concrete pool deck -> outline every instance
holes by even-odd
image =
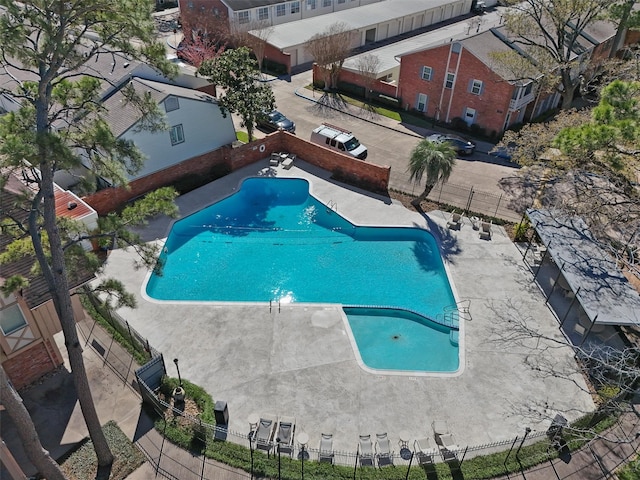
[[[297,431],[309,434],[309,448],[317,449],[321,432],[334,434],[334,450],[356,452],[359,435],[387,432],[396,453],[400,431],[408,433],[410,440],[433,435],[431,425],[434,420],[446,420],[461,448],[511,440],[530,426],[534,431],[544,431],[558,411],[571,420],[594,408],[580,374],[572,377],[582,390],[570,381],[541,374],[526,361],[543,354],[560,368],[573,362],[573,351],[567,347],[548,348],[544,343],[526,348],[510,343],[498,334],[509,331],[510,308],[519,308],[545,336],[563,340],[558,324],[517,249],[502,228],[494,226],[492,240],[482,240],[467,218],[459,232],[447,229],[448,214],[437,212],[419,215],[388,199],[329,181],[328,174],[297,159],[291,170],[269,166],[266,159],[176,199],[183,217],[235,192],[243,178],[251,176],[280,176],[308,178],[312,194],[324,203],[335,202],[339,214],[359,225],[417,226],[431,231],[438,241],[458,300],[470,300],[472,320],[465,322],[460,331],[464,365],[459,375],[451,377],[395,376],[370,374],[361,369],[355,359],[339,306],[291,304],[274,305],[270,312],[269,304],[160,303],[146,299],[141,293],[148,271],[133,269],[134,252],[112,251],[103,275],[117,277],[138,300],[138,309],[121,309],[118,313],[168,359],[179,358],[181,376],[205,388],[215,399],[228,401],[231,432],[249,433],[248,417],[251,413],[295,416]],[[165,239],[172,221],[159,217],[141,232],[146,240]],[[169,375],[177,376],[173,362],[166,361]]]

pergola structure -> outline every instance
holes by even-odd
[[[559,287],[574,293],[573,304],[578,301],[589,321],[589,326],[585,336],[594,328],[606,326],[640,326],[640,295],[625,277],[615,261],[599,244],[582,218],[568,215],[556,210],[528,209],[526,214],[540,239],[546,248],[543,259],[549,255],[560,271],[552,288]],[[547,299],[553,293],[553,288]]]

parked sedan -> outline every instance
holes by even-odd
[[[274,110],[270,112],[261,114],[258,116],[256,124],[260,127],[272,131],[282,129],[291,133],[295,133],[295,123],[289,119],[277,110]]]
[[[455,150],[459,154],[470,155],[474,153],[476,146],[473,142],[456,135],[446,134],[433,134],[426,138],[429,141],[435,143],[441,143],[445,142],[450,144]]]

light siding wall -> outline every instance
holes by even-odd
[[[141,171],[131,178],[140,178],[188,159],[232,143],[237,139],[231,116],[223,117],[217,104],[210,102],[192,100],[184,98],[178,98],[180,108],[167,113],[166,120],[169,126],[182,125],[184,136],[184,142],[175,145],[171,144],[170,132],[166,131],[154,133],[145,131],[136,133],[130,129],[122,137],[134,141],[138,147],[148,157]]]

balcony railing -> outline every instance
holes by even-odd
[[[526,95],[525,95],[518,99],[514,100],[510,100],[509,109],[511,111],[516,111],[521,109],[528,104],[535,100],[535,92],[532,92]]]

